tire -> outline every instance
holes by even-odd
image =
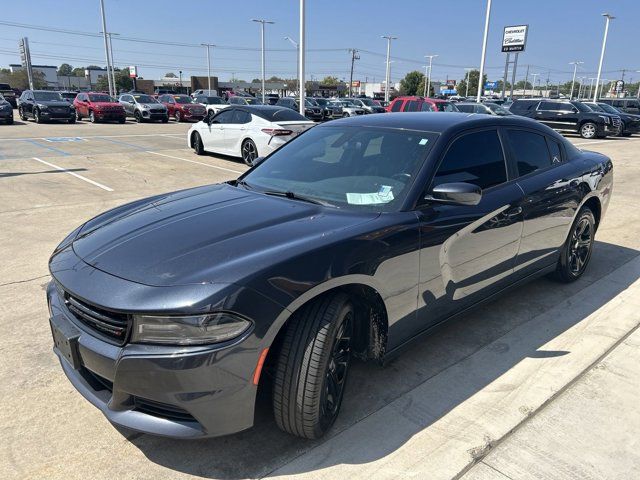
[[[198,155],[204,155],[205,151],[202,140],[198,132],[195,132],[193,138],[192,144],[195,152]]]
[[[555,271],[552,275],[555,279],[567,283],[573,282],[582,276],[590,260],[592,251],[595,233],[595,218],[592,211],[587,207],[583,207],[578,214],[572,225],[568,238],[562,248],[561,254]]]
[[[95,115],[93,111],[90,111],[89,114],[89,119],[91,123],[96,123],[96,119]]]
[[[68,120],[68,124],[75,124],[76,122],[75,116],[73,117],[72,117]]]
[[[75,113],[76,121],[78,121],[78,122],[82,120],[82,117],[78,110],[77,109]]]
[[[580,126],[579,133],[582,138],[587,139],[592,139],[597,137],[597,127],[595,123],[591,122],[586,122]]]
[[[120,118],[118,121],[118,123],[123,124],[126,122],[126,118],[122,117],[124,118]]]
[[[137,123],[142,123],[143,119],[141,114],[140,112],[136,110],[134,113],[134,117]]]
[[[626,126],[624,122],[622,121],[621,121],[619,129],[615,136],[618,137],[626,136],[625,135],[625,130]]]
[[[26,114],[25,114],[23,109],[21,108],[18,109],[19,117],[22,121],[26,121],[28,120]]]
[[[341,292],[323,296],[306,305],[292,317],[291,322],[285,332],[276,367],[272,398],[275,419],[279,428],[293,435],[310,439],[320,438],[331,427],[339,412],[351,359],[351,340],[354,329],[354,309],[347,296]]]
[[[176,122],[178,122],[178,123],[182,121],[182,117],[180,111],[178,110],[177,109],[174,113],[174,117]]]
[[[168,115],[162,118],[162,123],[168,123],[169,118]]]
[[[10,117],[6,119],[6,123],[7,125],[11,125],[15,122],[14,121],[13,117]]]
[[[37,108],[34,112],[34,118],[35,122],[39,124],[43,123],[43,119],[41,118],[40,113],[38,109]]]
[[[252,140],[248,139],[242,143],[241,154],[242,158],[246,165],[252,166],[252,161],[259,156],[258,153],[257,148],[255,144]]]

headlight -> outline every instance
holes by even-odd
[[[606,124],[609,124],[610,122],[610,118],[606,116],[600,115],[598,116],[603,119]]]
[[[148,109],[151,107],[147,104],[143,104],[142,107],[144,109]]]
[[[133,315],[133,321],[132,342],[141,343],[167,344],[178,345],[201,345],[222,342],[233,339],[245,332],[250,327],[251,322],[235,315],[223,312],[209,314],[188,316],[171,316]]]
[[[48,106],[43,104],[37,104],[37,107],[42,110],[48,109]]]

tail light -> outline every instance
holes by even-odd
[[[271,136],[285,136],[290,135],[294,132],[292,130],[284,129],[277,129],[265,128],[261,130],[261,131]]]

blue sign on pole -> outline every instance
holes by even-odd
[[[484,86],[485,89],[488,90],[493,90],[497,88],[498,84],[498,82],[486,82]]]

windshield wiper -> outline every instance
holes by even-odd
[[[283,197],[294,200],[297,200],[319,205],[326,206],[334,206],[331,203],[308,197],[297,194],[291,191],[262,191],[261,193],[267,195]]]
[[[244,180],[234,180],[235,186],[241,186],[249,190],[253,190],[255,189]]]

